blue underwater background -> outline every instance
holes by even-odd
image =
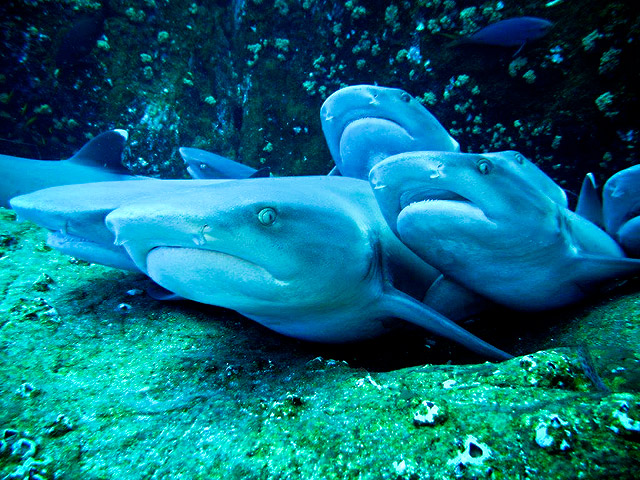
[[[147,278],[71,259],[46,247],[44,230],[18,221],[10,210],[0,210],[0,479],[312,478],[413,479],[440,478],[636,478],[640,462],[640,297],[637,279],[623,282],[584,303],[558,311],[532,314],[498,310],[483,315],[464,327],[519,357],[496,366],[462,348],[413,330],[357,345],[321,346],[279,336],[230,311],[186,302],[160,303],[142,293],[150,287]],[[333,166],[320,126],[319,109],[326,97],[344,86],[366,83],[401,88],[421,100],[468,153],[518,149],[568,191],[572,203],[585,174],[592,171],[601,184],[614,173],[638,162],[640,97],[640,3],[629,1],[544,0],[476,2],[461,0],[386,1],[262,0],[230,1],[138,0],[83,1],[5,0],[0,6],[0,154],[45,159],[66,159],[99,132],[118,127],[130,132],[124,162],[133,172],[165,178],[188,178],[177,147],[188,146],[216,152],[256,168],[268,166],[275,175],[325,175]],[[548,19],[554,24],[547,35],[521,48],[459,43],[455,40],[499,20],[524,15]]]

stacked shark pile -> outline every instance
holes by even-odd
[[[86,183],[86,175],[74,186],[68,172],[63,181],[35,186],[41,189],[11,199],[10,204],[20,215],[50,230],[50,246],[88,261],[145,273],[172,295],[233,309],[277,332],[303,339],[327,342],[360,340],[384,333],[398,320],[413,323],[491,358],[505,359],[511,356],[469,333],[456,323],[491,301],[516,309],[537,310],[552,308],[578,301],[605,281],[640,271],[640,261],[626,256],[623,248],[635,256],[640,252],[637,210],[639,169],[633,167],[614,176],[605,186],[603,206],[588,176],[577,214],[568,209],[565,192],[517,151],[466,155],[436,119],[413,98],[402,90],[364,85],[345,88],[332,95],[321,108],[322,127],[336,167],[329,176],[289,177],[276,178],[197,149],[180,149],[195,180],[157,180],[135,177],[93,165],[94,183]],[[124,136],[113,137],[108,148],[87,146],[63,166],[83,167],[109,149],[121,150]],[[114,182],[106,173],[120,175]]]

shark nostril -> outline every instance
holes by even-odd
[[[439,178],[441,176],[442,170],[444,166],[442,163],[439,163],[431,173],[430,176],[431,179]]]
[[[205,235],[207,231],[210,231],[210,227],[206,224],[204,224],[199,231],[197,235],[194,235],[193,240],[194,244],[198,246],[202,246],[206,244],[206,239]]]

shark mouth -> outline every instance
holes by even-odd
[[[472,201],[450,190],[434,188],[423,187],[421,188],[409,189],[401,194],[399,201],[401,210],[405,209],[406,207],[419,202],[440,202],[444,201],[453,202],[460,202],[472,204]]]
[[[147,253],[146,258],[148,267],[149,258],[153,258],[158,254],[163,255],[167,252],[179,252],[198,258],[202,263],[201,268],[206,268],[211,271],[226,272],[245,272],[252,271],[265,279],[269,278],[274,281],[279,281],[267,268],[249,259],[239,255],[221,250],[175,245],[159,245],[150,249]]]
[[[213,250],[179,247],[159,246],[150,250],[146,259],[148,276],[161,286],[187,299],[234,309],[246,308],[246,298],[260,299],[265,302],[270,302],[276,292],[287,284],[275,277],[266,268],[237,256]]]
[[[342,136],[347,129],[355,124],[358,124],[362,122],[375,122],[386,123],[391,124],[405,130],[407,129],[397,121],[388,117],[376,114],[373,112],[367,112],[359,115],[354,115],[353,117],[344,119],[341,130]]]

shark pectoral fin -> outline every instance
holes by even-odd
[[[389,288],[381,299],[381,307],[386,314],[409,322],[419,326],[433,333],[458,343],[479,354],[499,360],[506,360],[514,357],[509,354],[491,345],[472,334],[433,309],[397,290]]]
[[[423,300],[424,304],[440,313],[453,321],[457,322],[476,314],[486,309],[489,301],[485,298],[452,280],[440,275],[433,284],[429,287]]]
[[[131,174],[122,164],[122,155],[125,144],[128,138],[128,133],[124,130],[117,129],[107,131],[100,134],[88,142],[75,154],[66,161],[82,165],[90,166],[107,169],[116,173]]]
[[[598,194],[598,190],[593,173],[588,173],[584,178],[579,195],[575,212],[582,217],[597,225],[598,227],[603,228],[604,225],[602,209],[602,203]]]
[[[155,300],[162,301],[177,301],[184,300],[184,298],[168,290],[156,283],[152,281],[150,286],[146,290],[148,295]]]
[[[580,266],[586,279],[585,284],[592,285],[599,281],[606,281],[618,278],[629,277],[635,274],[640,274],[640,259],[624,257],[618,257],[601,255],[585,254],[580,254]]]
[[[624,223],[617,233],[617,240],[627,255],[636,258],[640,257],[640,217],[636,217]]]

